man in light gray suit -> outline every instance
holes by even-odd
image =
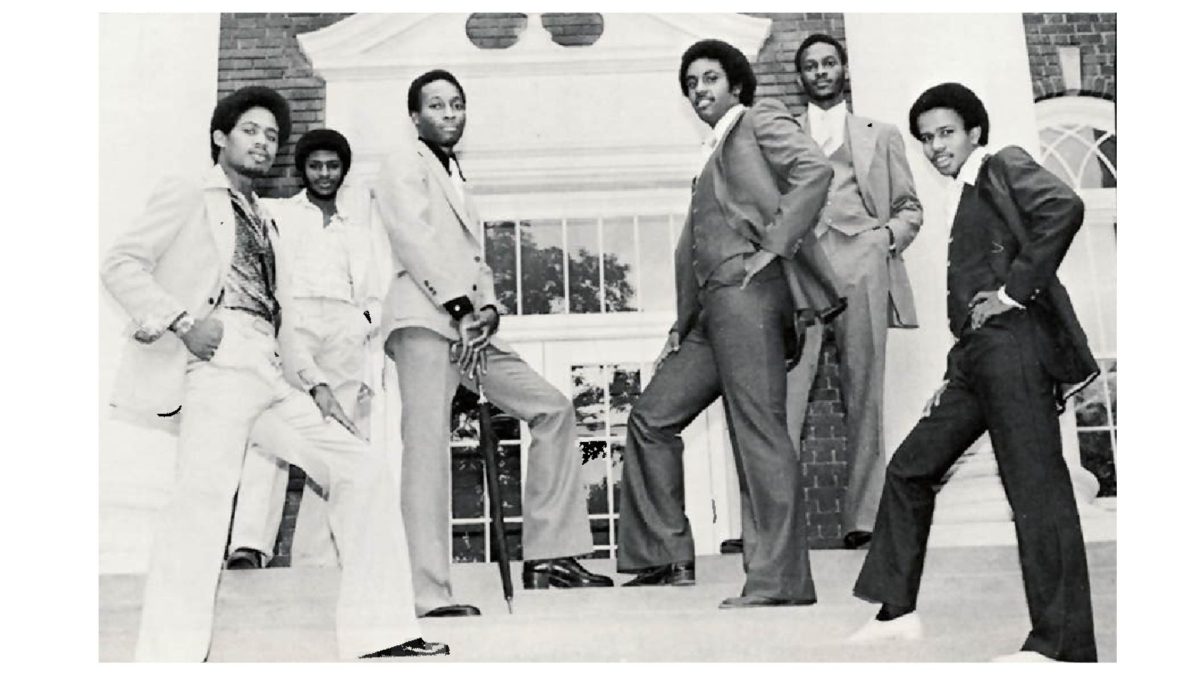
[[[396,364],[402,404],[401,438],[403,443],[401,505],[408,534],[417,613],[426,617],[479,615],[477,607],[454,603],[450,581],[450,417],[452,397],[460,384],[477,390],[475,374],[491,402],[529,424],[530,442],[523,505],[523,581],[526,588],[612,586],[610,578],[590,573],[573,558],[593,551],[572,404],[495,335],[500,320],[491,271],[483,259],[481,223],[470,198],[454,150],[466,123],[466,96],[453,74],[435,69],[413,80],[408,93],[408,108],[419,139],[412,149],[394,152],[385,162],[374,191],[382,221],[391,242],[398,271],[384,305],[385,350]]]
[[[846,54],[842,45],[829,35],[813,34],[804,40],[794,56],[798,79],[811,100],[797,119],[804,129],[820,146],[834,167],[834,178],[815,231],[848,303],[846,312],[834,325],[840,361],[840,372],[847,425],[848,483],[841,507],[843,542],[847,548],[857,548],[869,541],[881,495],[886,465],[882,434],[884,365],[888,327],[917,327],[911,287],[901,254],[915,238],[923,220],[901,135],[895,126],[849,113],[845,102]],[[801,362],[789,377],[789,427],[793,442],[799,444],[808,397],[817,368],[822,326],[810,328]]]

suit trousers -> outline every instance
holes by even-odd
[[[958,457],[986,430],[991,439],[1005,493],[1013,511],[1021,569],[1032,628],[1022,648],[1064,661],[1093,661],[1097,660],[1085,547],[1068,469],[1063,457],[1052,382],[1040,364],[1034,345],[1032,320],[1026,313],[1012,310],[993,318],[961,339],[951,351],[959,367],[952,369],[950,382],[929,415],[919,421],[890,460],[871,545],[853,592],[858,598],[915,608],[934,508],[935,489]]]
[[[478,390],[449,359],[449,339],[427,328],[411,327],[394,330],[387,340],[386,350],[396,364],[402,404],[401,508],[408,531],[416,606],[419,615],[454,603],[450,578],[451,403],[459,384]],[[585,555],[593,550],[582,479],[581,456],[576,437],[574,411],[571,402],[514,353],[487,346],[487,372],[480,378],[488,400],[528,424],[530,439],[525,465],[522,540],[524,559],[529,560]]]
[[[619,572],[635,572],[659,565],[694,560],[694,540],[684,509],[681,432],[720,395],[723,399],[744,508],[744,569],[747,577],[741,594],[815,602],[807,544],[805,507],[798,466],[786,429],[785,386],[785,357],[794,340],[791,295],[778,265],[771,265],[758,274],[744,290],[735,280],[728,285],[711,281],[700,291],[701,311],[695,328],[686,334],[678,351],[665,359],[635,404],[629,418],[622,479],[617,564]]]
[[[282,459],[299,465],[328,491],[330,523],[341,554],[342,570],[336,613],[337,645],[342,658],[353,658],[417,638],[421,634],[412,606],[411,576],[394,480],[386,460],[333,421],[324,421],[311,399],[284,381],[272,326],[242,311],[217,310],[225,329],[221,343],[210,361],[189,360],[181,422],[175,491],[161,516],[151,552],[136,653],[138,661],[204,661],[210,648],[215,600],[233,500],[251,427],[281,441],[270,449]]]
[[[365,338],[367,325],[360,309],[350,303],[323,298],[299,298],[288,307],[297,314],[295,321],[295,339],[299,348],[313,355],[313,360],[325,374],[340,406],[362,433],[369,433],[369,399],[361,402],[360,393],[367,361]],[[277,454],[264,449],[278,444],[278,440],[252,433],[250,447],[246,455],[239,486],[230,539],[229,549],[248,548],[262,552],[268,561],[272,556],[283,515],[290,465],[275,458]],[[303,490],[291,545],[291,564],[336,565],[336,553],[329,529],[326,496],[314,489],[315,485],[310,479]]]
[[[883,230],[869,230],[851,237],[834,228],[821,235],[820,241],[847,301],[847,310],[833,323],[839,358],[839,370],[847,433],[847,486],[840,510],[842,531],[871,531],[882,491],[887,461],[883,439],[883,397],[885,358],[889,308],[888,237]],[[818,368],[820,349],[805,349],[801,361],[788,377],[789,399],[789,429],[798,448],[808,399]],[[818,323],[809,329],[805,344],[821,343],[824,326]]]

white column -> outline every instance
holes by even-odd
[[[216,98],[219,14],[100,14],[99,125],[99,252],[102,256],[112,242],[144,208],[155,184],[166,175],[198,172],[210,164],[207,129]],[[100,289],[99,385],[100,425],[99,433],[100,573],[144,572],[148,559],[151,529],[157,509],[169,496],[174,477],[175,437],[109,419],[107,406],[128,319],[124,312]]]

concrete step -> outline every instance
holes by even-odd
[[[718,611],[720,600],[739,593],[743,579],[740,555],[701,557],[697,562],[697,586],[689,588],[628,588],[526,591],[520,588],[520,562],[512,566],[517,588],[513,615],[507,614],[494,564],[456,564],[451,573],[457,599],[481,607],[483,618],[421,620],[425,638],[450,643],[454,661],[980,661],[1017,649],[1029,626],[1014,546],[933,548],[928,557],[920,607],[928,637],[918,643],[864,648],[842,644],[846,636],[874,614],[874,607],[853,598],[850,591],[866,552],[826,550],[811,553],[819,603],[811,607]],[[296,568],[224,572],[219,587],[211,660],[265,662],[336,661],[333,618],[339,574],[336,568]],[[100,576],[100,661],[131,660],[140,610],[143,578],[139,575]],[[1096,628],[1101,660],[1114,661],[1116,640],[1116,547],[1112,542],[1088,545]],[[631,577],[615,574],[613,560],[591,560],[586,566],[624,581]]]

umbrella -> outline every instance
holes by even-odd
[[[479,405],[480,425],[479,448],[483,458],[490,505],[492,532],[492,553],[498,565],[505,599],[510,615],[512,611],[513,587],[502,512],[496,451],[496,437],[494,433],[486,395],[481,382],[478,378],[476,382],[479,393]]]

